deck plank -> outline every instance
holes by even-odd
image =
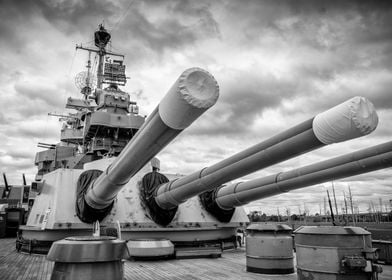
[[[212,259],[208,258],[152,261],[124,261],[124,279],[157,280],[169,279],[178,280],[186,279],[195,280],[213,280],[217,279],[232,280],[242,279],[257,280],[292,280],[297,279],[296,274],[282,275],[265,275],[246,272],[246,264],[244,247],[236,250],[226,251],[223,253],[221,258]],[[0,239],[0,280],[50,280],[51,273],[54,264],[46,259],[46,256],[38,255],[31,255],[15,252],[15,239]],[[384,272],[379,275],[380,280],[392,279],[392,266],[383,266]]]

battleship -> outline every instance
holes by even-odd
[[[376,256],[371,244],[370,233],[360,228],[304,228],[296,231],[296,253],[306,259],[308,246],[317,246],[317,239],[324,249],[323,236],[344,237],[334,248],[345,247],[347,236],[361,239],[359,252],[351,251],[337,260],[338,268],[313,268],[307,264],[310,260],[296,259],[292,256],[291,235],[283,237],[290,250],[288,268],[280,269],[283,264],[282,259],[272,267],[270,262],[249,252],[258,248],[259,240],[258,232],[267,232],[276,237],[284,227],[251,227],[243,206],[253,201],[328,181],[356,175],[392,166],[392,141],[307,166],[243,182],[230,183],[259,170],[325,146],[346,141],[369,134],[376,129],[378,117],[373,104],[364,97],[354,97],[274,136],[212,165],[183,176],[177,175],[175,170],[161,170],[158,155],[171,141],[219,100],[219,83],[210,72],[197,67],[185,69],[148,117],[141,116],[136,101],[131,100],[130,95],[119,88],[127,83],[124,55],[106,50],[112,36],[101,24],[94,34],[94,46],[76,45],[77,49],[88,52],[87,70],[76,76],[82,98],[68,98],[65,107],[73,111],[66,115],[59,116],[63,122],[59,144],[38,143],[44,149],[36,154],[37,174],[30,190],[35,193],[34,203],[29,211],[27,223],[19,227],[15,246],[17,252],[3,253],[2,258],[10,257],[15,263],[35,260],[39,266],[39,279],[48,279],[53,267],[52,279],[66,279],[63,263],[98,263],[102,268],[111,256],[116,272],[108,268],[112,279],[240,279],[271,279],[257,274],[281,272],[286,279],[296,279],[295,269],[299,279],[374,279],[382,269],[374,263]],[[193,261],[181,260],[185,258],[197,258],[196,264],[210,273],[201,274],[177,271],[176,266],[191,266]],[[247,229],[246,250],[237,247],[237,229]],[[10,273],[5,272],[2,279],[30,279],[27,274],[15,271]],[[172,266],[172,272],[167,272],[164,263],[155,261],[144,262],[138,259],[164,258],[167,265]],[[97,72],[92,73],[91,54],[98,55]],[[101,278],[96,275],[90,279],[107,279],[98,265],[89,270],[101,271]],[[319,278],[314,270],[331,276],[336,278]],[[314,236],[316,241],[312,244],[306,243]],[[4,247],[11,248],[7,239]],[[270,250],[278,250],[277,245]],[[247,262],[245,272],[245,254]]]

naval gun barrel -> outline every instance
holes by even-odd
[[[118,193],[125,184],[147,163],[170,142],[184,129],[187,127],[209,108],[215,104],[219,96],[219,88],[215,79],[211,74],[204,70],[199,68],[192,68],[183,72],[160,103],[150,115],[134,137],[130,141],[121,153],[105,171],[91,184],[86,192],[83,200],[87,203],[87,208],[100,209],[111,208],[112,203]]]
[[[365,173],[392,166],[392,141],[341,156],[286,172],[283,172],[245,182],[230,184],[217,189],[215,193],[215,202],[221,209],[228,210],[238,206],[244,205],[250,202],[260,199],[291,191],[292,190],[314,185],[329,181],[348,177]]]
[[[328,144],[336,143],[359,137],[370,133],[376,128],[378,121],[378,117],[375,111],[373,104],[365,98],[361,97],[355,97],[319,114],[313,118],[283,132],[267,140],[245,150],[211,166],[189,175],[163,184],[158,187],[155,192],[155,202],[162,209],[168,210],[174,208],[188,199],[194,196],[214,189],[227,182],[274,164],[291,158],[318,148]]]

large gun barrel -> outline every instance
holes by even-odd
[[[217,189],[214,196],[216,204],[222,209],[226,210],[249,203],[256,200],[272,196],[292,190],[314,185],[328,181],[344,178],[385,168],[392,166],[392,141],[386,143],[371,147],[348,154],[293,170],[287,172],[283,172],[257,179],[252,180],[245,182],[227,185]]]
[[[355,97],[318,115],[313,118],[267,140],[245,150],[216,164],[184,177],[168,182],[157,187],[155,194],[155,202],[162,209],[168,210],[174,208],[178,205],[191,197],[216,188],[224,183],[277,163],[321,147],[325,145],[344,141],[368,134],[376,128],[378,121],[378,117],[371,102],[362,97]]]
[[[137,133],[131,140],[120,154],[108,168],[87,189],[83,198],[78,198],[77,207],[78,212],[82,212],[86,209],[96,209],[97,211],[110,207],[117,194],[124,185],[148,162],[182,131],[200,116],[205,111],[216,103],[219,95],[219,88],[217,83],[213,76],[205,70],[198,68],[192,68],[183,72],[157,107],[149,116]],[[77,214],[83,221],[92,220],[82,213]]]

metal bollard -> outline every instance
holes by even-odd
[[[51,277],[51,280],[67,280],[73,279],[96,280],[112,279],[115,280],[122,280],[124,275],[123,264],[122,260],[128,258],[128,252],[125,241],[114,238],[116,237],[102,236],[84,236],[80,237],[70,237],[57,241],[53,243],[48,254],[47,259],[55,262]]]

